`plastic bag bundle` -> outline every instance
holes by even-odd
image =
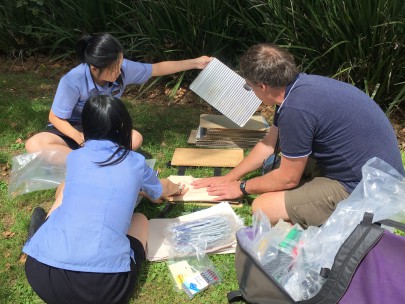
[[[38,152],[22,154],[12,157],[12,168],[9,185],[9,195],[12,197],[34,191],[50,189],[55,188],[64,180],[66,172],[66,159],[68,152],[57,150],[42,150]]]
[[[204,242],[190,246],[190,251],[180,254],[176,251],[172,251],[167,262],[170,274],[176,291],[184,291],[190,300],[196,295],[209,287],[221,283],[221,278],[212,262],[206,254],[207,244]]]
[[[389,165],[383,161],[377,158],[372,158],[362,167],[363,178],[359,184],[347,199],[339,203],[336,209],[325,223],[314,235],[312,239],[309,239],[305,251],[309,254],[318,253],[319,263],[325,267],[330,268],[333,263],[335,255],[343,243],[354,229],[361,222],[364,212],[374,213],[373,221],[379,221],[385,219],[390,219],[398,221],[404,220],[405,216],[405,178]]]
[[[320,227],[312,226],[302,232],[294,250],[295,257],[290,264],[285,264],[288,270],[281,274],[269,264],[273,260],[279,263],[284,263],[286,259],[278,255],[281,251],[273,245],[280,241],[270,234],[274,227],[268,229],[266,220],[263,214],[259,215],[252,228],[242,235],[239,241],[244,243],[269,274],[276,278],[295,301],[310,299],[317,294],[325,281],[320,275],[321,268],[331,268],[338,251],[347,238],[361,221],[364,212],[374,213],[373,221],[379,221],[385,219],[400,221],[405,220],[405,178],[389,165],[378,158],[372,158],[362,167],[362,180],[347,199],[340,202],[325,224]],[[265,247],[258,247],[258,241],[268,239]]]
[[[272,260],[277,254],[278,248],[277,250],[278,245],[287,235],[291,228],[291,224],[284,222],[281,218],[279,221],[274,227],[272,227],[266,215],[259,209],[256,213],[253,219],[254,220],[253,227],[260,227],[255,229],[255,238],[252,244],[252,251],[256,253],[258,259],[264,264],[266,264]]]
[[[203,242],[207,244],[205,249],[208,251],[228,245],[235,241],[235,232],[243,226],[243,224],[236,221],[234,217],[227,215],[215,215],[186,222],[174,223],[169,226],[165,232],[168,240],[172,249],[180,253],[188,252],[193,250],[192,245]]]
[[[10,180],[8,189],[10,197],[16,197],[16,196],[36,191],[56,188],[65,178],[66,174],[66,159],[69,152],[58,150],[43,150],[33,153],[28,153],[17,155],[12,158],[12,168],[10,176]],[[145,160],[149,167],[153,168],[156,162],[156,159]],[[141,201],[142,197],[138,195],[136,206]]]

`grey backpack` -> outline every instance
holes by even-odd
[[[405,252],[405,237],[397,235],[381,227],[381,224],[399,229],[405,232],[405,225],[391,220],[386,220],[376,223],[372,223],[373,214],[365,213],[363,220],[354,230],[342,245],[336,255],[331,269],[321,269],[320,275],[327,279],[315,296],[307,300],[295,302],[285,290],[263,267],[238,240],[238,234],[245,233],[241,229],[236,236],[238,241],[235,256],[235,265],[240,289],[228,293],[228,302],[243,301],[250,303],[266,304],[293,303],[311,304],[320,303],[324,304],[337,303],[375,304],[380,303],[404,303],[405,295],[405,288],[403,288],[403,277],[405,273],[405,263],[403,259],[403,252]]]

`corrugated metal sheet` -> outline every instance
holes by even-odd
[[[190,86],[190,89],[215,108],[239,126],[242,128],[255,112],[261,103],[253,91],[249,91],[244,88],[245,80],[240,76],[216,58],[214,58],[199,74]]]

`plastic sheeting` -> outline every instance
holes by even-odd
[[[23,194],[39,190],[43,190],[55,188],[65,179],[66,167],[66,159],[68,152],[57,150],[43,150],[33,153],[28,153],[17,155],[12,158],[12,169],[9,184],[9,196],[14,197]]]
[[[281,264],[280,259],[285,256],[280,247],[280,239],[286,235],[284,231],[281,236],[275,233],[275,227],[271,227],[263,214],[255,214],[255,220],[252,229],[237,235],[241,236],[240,241],[244,243],[246,248],[251,248],[251,254],[262,264],[264,269],[278,281],[295,301],[308,299],[317,294],[325,280],[319,275],[321,268],[332,268],[335,256],[343,243],[361,221],[365,212],[374,213],[374,221],[386,219],[401,221],[405,220],[405,178],[389,165],[378,158],[372,158],[362,167],[362,180],[348,198],[340,202],[325,224],[320,227],[311,226],[302,232],[294,250],[288,258],[289,263],[281,274],[268,265],[270,256]],[[268,248],[263,248],[263,240],[267,237]],[[258,243],[262,246],[258,251]],[[271,239],[271,233],[275,235]]]

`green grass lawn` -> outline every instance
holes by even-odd
[[[0,74],[0,128],[1,132],[0,141],[0,228],[1,232],[0,255],[3,257],[0,262],[0,303],[42,303],[27,283],[24,272],[24,257],[21,251],[26,239],[31,211],[37,206],[42,206],[47,210],[53,202],[55,190],[39,191],[19,196],[13,199],[8,196],[8,178],[11,168],[11,157],[25,152],[24,145],[25,140],[45,126],[55,90],[57,85],[58,77],[51,79],[42,77],[34,73],[12,73],[6,72]],[[142,100],[136,101],[123,97],[134,120],[134,127],[144,135],[144,141],[141,152],[148,158],[158,159],[154,168],[160,170],[160,177],[166,177],[172,174],[177,174],[177,169],[167,167],[166,163],[170,161],[176,147],[188,147],[187,141],[190,131],[198,126],[201,106],[169,104],[169,99],[161,104]],[[189,301],[186,295],[175,291],[165,262],[146,263],[144,265],[132,303],[185,303]],[[222,276],[222,283],[207,290],[193,298],[192,303],[227,303],[226,296],[227,292],[238,287],[234,265],[234,254],[209,256]],[[136,209],[151,218],[157,217],[164,206],[152,204],[143,200]],[[178,204],[170,212],[168,217],[174,217],[203,208],[198,206]],[[208,176],[214,174],[212,169],[188,169],[186,173],[196,176]],[[237,213],[249,221],[251,217],[248,202],[244,202],[244,207],[235,209]]]
[[[13,199],[8,196],[8,176],[11,171],[11,157],[25,152],[23,144],[28,137],[42,129],[45,125],[57,83],[57,76],[53,79],[44,78],[34,73],[16,73],[2,72],[0,76],[0,148],[0,227],[1,233],[0,256],[4,257],[0,260],[0,303],[43,303],[32,290],[26,280],[24,272],[24,257],[21,253],[27,234],[30,215],[34,207],[41,206],[47,209],[51,206],[55,190],[40,191],[19,196]],[[169,100],[165,103],[155,103],[144,100],[134,101],[128,97],[124,99],[133,117],[135,129],[139,130],[145,138],[141,152],[148,158],[158,159],[154,169],[160,170],[160,177],[166,177],[177,172],[176,168],[169,168],[165,165],[171,158],[176,147],[187,147],[187,140],[190,130],[198,126],[201,107],[189,104],[181,105],[172,104],[168,106]],[[190,302],[185,294],[175,291],[165,262],[153,263],[146,262],[143,268],[136,291],[132,299],[132,303],[185,303]],[[196,296],[191,302],[195,303],[227,303],[226,296],[227,292],[238,288],[234,264],[234,254],[209,256],[221,274],[222,283],[207,290]],[[136,209],[151,218],[155,218],[164,207],[155,205],[143,200]],[[202,208],[197,206],[178,204],[170,212],[169,217],[174,217]],[[244,206],[235,210],[249,225],[251,220],[249,202],[244,200]],[[213,171],[209,169],[194,169],[186,173],[199,177],[212,175]],[[405,164],[405,152],[401,153]]]

